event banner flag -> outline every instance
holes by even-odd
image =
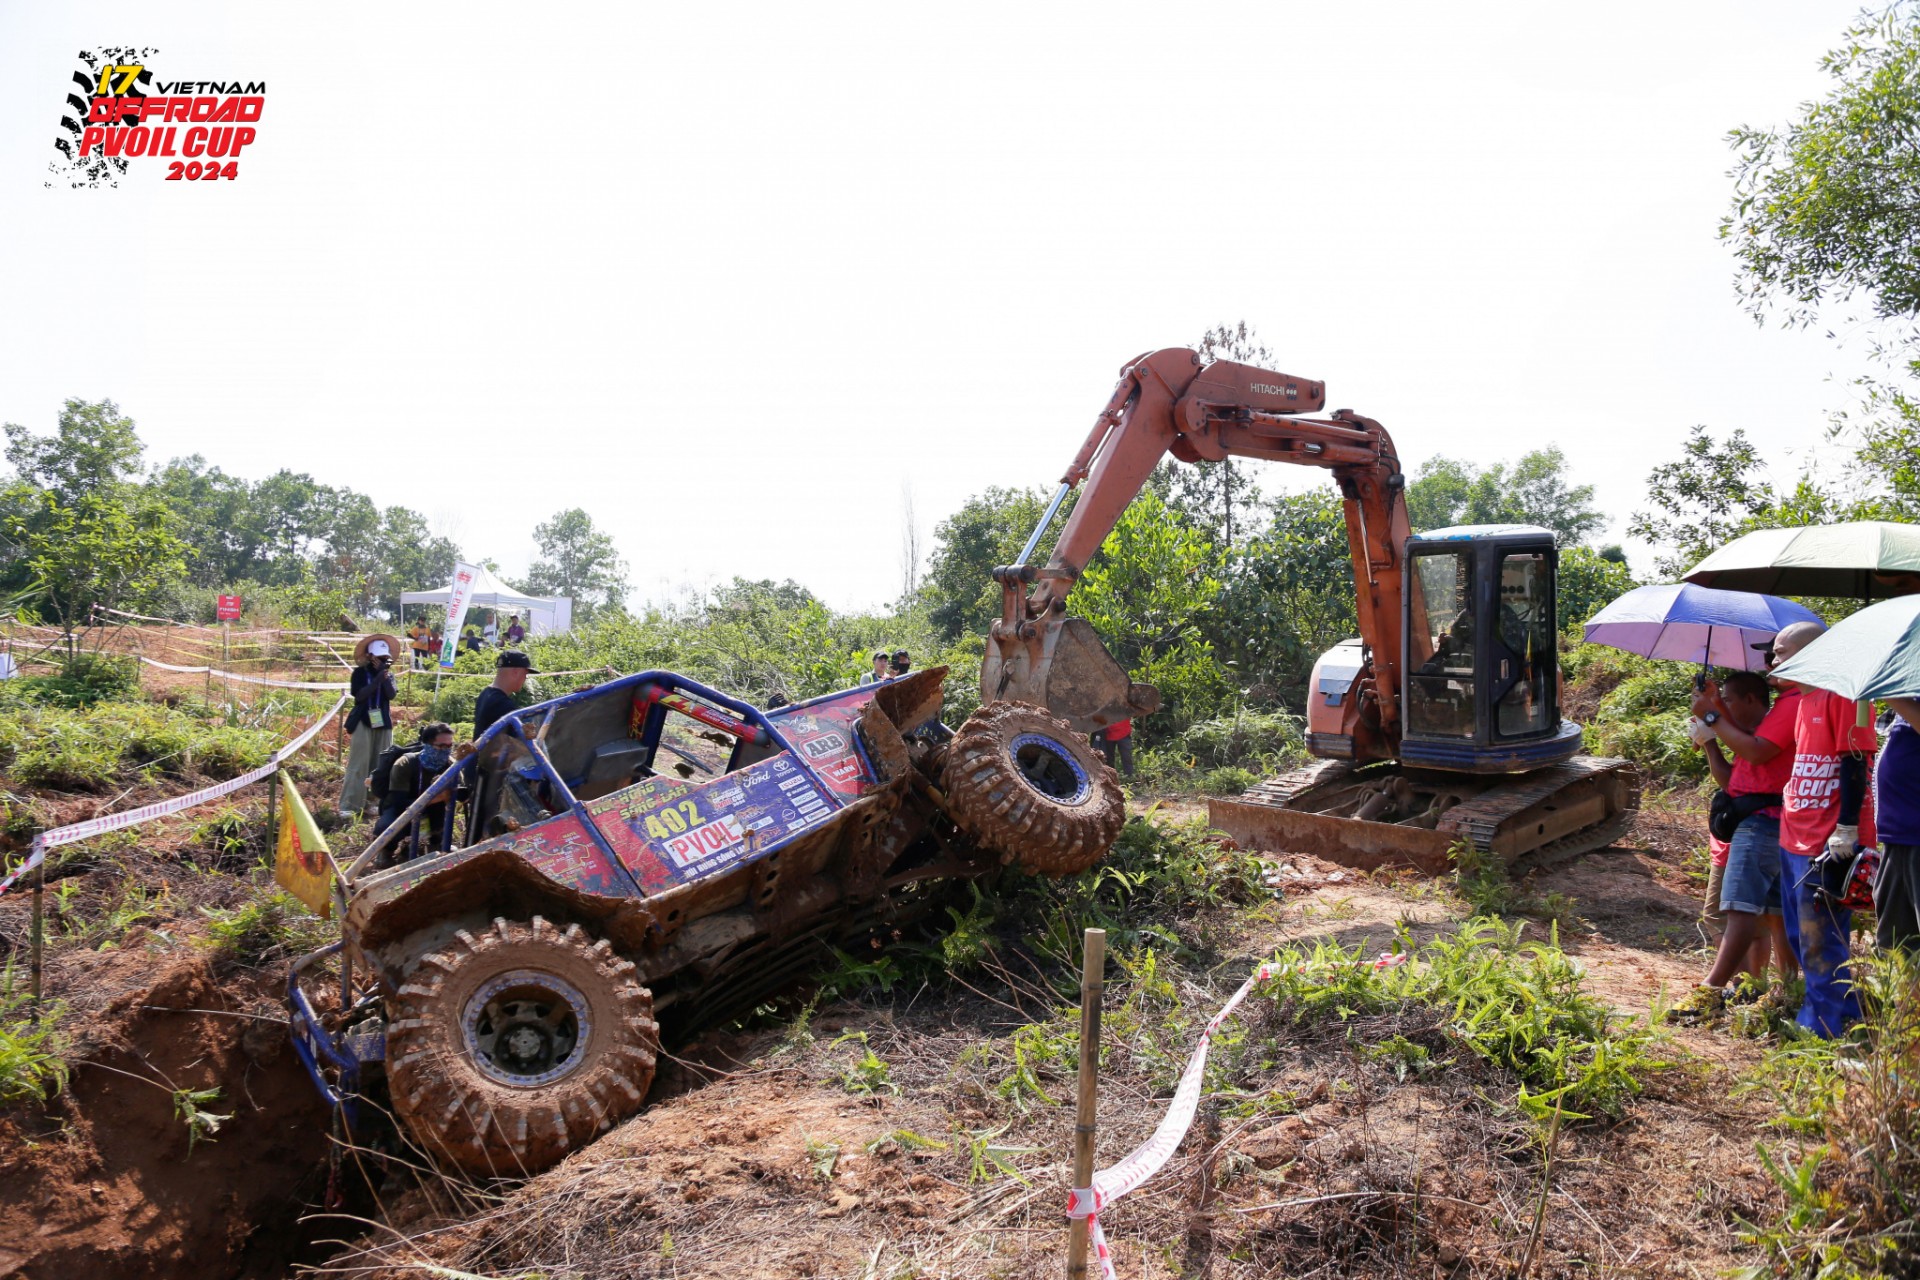
[[[454,666],[465,617],[470,604],[474,584],[478,577],[478,567],[458,561],[454,567],[447,606],[447,617],[440,663],[442,670],[451,670]]]
[[[290,777],[283,770],[279,775],[285,799],[280,819],[274,873],[277,882],[322,918],[329,917],[331,880],[329,852],[324,837],[315,824]]]

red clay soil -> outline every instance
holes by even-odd
[[[298,1219],[325,1194],[328,1113],[299,1066],[263,982],[217,978],[202,956],[167,963],[150,982],[112,1000],[86,1024],[69,1089],[45,1106],[15,1106],[0,1113],[0,1276],[10,1280],[65,1280],[82,1277],[280,1277],[303,1244]],[[174,1089],[222,1091],[206,1110],[229,1116],[212,1140],[189,1146],[189,1128],[175,1110]],[[103,983],[157,963],[136,945],[119,951]]]

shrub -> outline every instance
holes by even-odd
[[[1650,1052],[1656,1036],[1650,1029],[1618,1019],[1606,1003],[1583,992],[1580,971],[1558,946],[1557,934],[1550,943],[1521,943],[1522,926],[1478,917],[1413,953],[1406,964],[1375,970],[1362,950],[1322,940],[1311,953],[1284,951],[1274,961],[1276,976],[1264,987],[1292,1025],[1339,1025],[1356,1013],[1376,1013],[1417,1001],[1445,1014],[1444,1034],[1486,1062],[1513,1072],[1519,1079],[1517,1102],[1528,1115],[1544,1123],[1561,1110],[1566,1121],[1620,1115],[1627,1100],[1639,1092],[1643,1075],[1669,1065]]]
[[[274,890],[265,896],[236,908],[221,910],[203,910],[208,919],[206,941],[218,957],[240,964],[252,966],[309,952],[334,940],[334,932],[327,922],[312,914],[303,903],[284,891]]]
[[[1233,715],[1195,722],[1174,739],[1178,749],[1200,767],[1235,766],[1268,772],[1303,761],[1307,756],[1301,718],[1283,711],[1256,711],[1239,709]]]
[[[1228,766],[1209,770],[1198,777],[1198,788],[1203,794],[1224,796],[1241,794],[1260,780],[1260,775],[1242,767]]]
[[[37,733],[16,751],[11,770],[16,780],[26,785],[69,790],[94,791],[105,788],[117,776],[122,745],[98,724],[90,724],[81,717],[55,713],[38,718]]]
[[[71,708],[90,707],[101,702],[134,696],[138,689],[137,666],[133,660],[115,655],[81,652],[70,658],[55,657],[61,668],[56,674],[21,676],[5,684],[8,700]]]
[[[1773,1050],[1740,1088],[1770,1096],[1786,1134],[1778,1144],[1759,1144],[1761,1163],[1783,1194],[1783,1206],[1773,1222],[1742,1225],[1742,1235],[1764,1252],[1771,1271],[1844,1280],[1903,1273],[1899,1262],[1920,1256],[1920,1208],[1913,1191],[1920,1183],[1920,1034],[1920,962],[1896,951],[1853,964],[1868,1017],[1843,1040],[1792,1038]]]
[[[1587,680],[1609,687],[1586,730],[1588,747],[1598,754],[1624,757],[1652,771],[1677,779],[1698,780],[1707,776],[1704,756],[1688,739],[1685,728],[1697,668],[1683,663],[1643,659],[1591,644],[1575,651],[1567,663],[1570,678],[1577,669]]]
[[[62,1042],[56,1027],[62,1010],[58,1005],[44,1009],[37,1023],[30,1019],[26,1010],[31,997],[17,986],[12,965],[0,974],[0,1106],[43,1098],[64,1088],[68,1077],[68,1067],[61,1054]]]

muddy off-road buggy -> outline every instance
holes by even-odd
[[[338,891],[343,940],[296,963],[287,984],[295,1049],[325,1096],[354,1124],[360,1100],[382,1070],[392,1109],[416,1142],[442,1162],[477,1175],[523,1175],[544,1169],[643,1105],[665,1022],[675,1035],[731,1019],[830,960],[826,944],[868,952],[935,905],[943,882],[984,875],[1009,862],[1048,876],[1084,871],[1109,849],[1125,818],[1117,781],[1082,738],[1042,710],[1021,703],[989,703],[953,735],[940,724],[942,669],[937,668],[765,712],[669,672],[648,671],[521,710],[495,725],[356,860]],[[409,836],[427,805],[464,786],[468,846],[378,870],[383,855]],[[339,963],[338,1001],[308,995],[329,956]]]

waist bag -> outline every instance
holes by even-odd
[[[1723,790],[1716,790],[1710,802],[1708,830],[1715,838],[1725,842],[1731,841],[1739,825],[1748,817],[1764,809],[1782,804],[1782,796],[1778,793],[1767,793],[1732,796]]]

